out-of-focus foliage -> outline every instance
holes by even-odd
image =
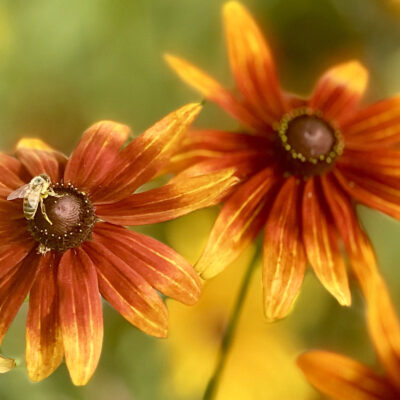
[[[38,136],[67,153],[71,150],[83,130],[98,119],[114,119],[131,125],[137,134],[172,109],[200,97],[179,81],[163,62],[162,53],[166,51],[183,56],[213,74],[228,86],[232,85],[226,57],[220,11],[223,0],[91,0],[83,1],[3,0],[0,4],[0,144],[1,150],[10,150],[21,136]],[[131,326],[105,304],[105,341],[100,365],[92,381],[84,388],[72,387],[65,366],[42,383],[33,384],[28,381],[24,364],[24,326],[27,308],[23,307],[3,343],[2,354],[17,359],[17,368],[0,377],[0,399],[61,400],[109,399],[111,395],[119,400],[197,400],[212,370],[221,333],[235,297],[240,276],[249,257],[248,252],[234,266],[206,285],[202,302],[192,309],[169,302],[171,326],[170,339],[158,340],[148,337]],[[370,101],[392,95],[400,90],[400,15],[393,0],[242,0],[265,30],[276,56],[283,87],[306,95],[319,74],[333,62],[350,58],[360,58],[371,71]],[[300,351],[314,347],[332,349],[366,362],[373,362],[373,354],[364,326],[362,302],[357,290],[353,290],[353,306],[349,309],[342,308],[326,293],[309,273],[294,313],[284,321],[269,326],[262,318],[259,278],[255,277],[225,375],[219,399],[259,399],[253,393],[262,393],[262,398],[285,400],[317,399],[318,395],[303,382],[292,361]],[[397,243],[400,231],[398,223],[378,213],[360,207],[360,213],[376,247],[381,267],[393,294],[400,291],[400,247]],[[150,228],[149,233],[168,242],[192,261],[196,259],[216,212],[208,210],[165,224]],[[213,105],[207,104],[197,125],[234,129],[237,125]]]

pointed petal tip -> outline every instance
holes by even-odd
[[[351,86],[352,90],[356,91],[361,93],[365,91],[367,85],[369,74],[367,69],[362,63],[357,60],[351,60],[338,65],[334,69],[336,73],[336,77],[339,81],[343,81],[344,84]]]

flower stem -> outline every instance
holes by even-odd
[[[256,251],[246,271],[238,293],[234,307],[227,327],[220,345],[218,363],[204,393],[203,400],[212,400],[216,398],[217,392],[221,377],[225,367],[230,348],[231,348],[246,296],[250,284],[253,271],[254,271],[259,252]]]

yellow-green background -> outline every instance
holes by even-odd
[[[181,55],[207,70],[227,85],[232,84],[228,69],[221,19],[221,0],[2,0],[0,7],[0,149],[9,152],[19,137],[38,136],[66,153],[70,152],[85,128],[98,119],[113,119],[129,124],[137,134],[179,105],[201,98],[177,79],[164,63],[161,55],[166,51]],[[219,338],[237,288],[229,279],[236,279],[233,273],[227,273],[205,288],[205,303],[198,308],[181,307],[170,303],[171,323],[170,340],[155,340],[133,328],[105,304],[105,336],[103,352],[96,374],[85,388],[76,388],[70,382],[65,364],[43,383],[29,383],[24,366],[24,326],[27,307],[25,303],[3,343],[2,353],[18,359],[18,368],[0,377],[0,400],[80,399],[157,400],[199,399],[208,374],[212,369]],[[395,94],[400,88],[400,4],[397,11],[395,0],[243,0],[268,36],[277,61],[282,83],[286,89],[303,94],[309,93],[318,75],[332,63],[350,58],[362,59],[372,73],[367,100],[372,101]],[[258,271],[240,329],[238,356],[231,359],[237,369],[224,379],[219,400],[271,399],[282,400],[318,399],[319,395],[303,385],[294,365],[294,356],[306,348],[321,347],[342,352],[374,365],[375,357],[364,327],[362,302],[357,289],[353,289],[354,305],[349,309],[340,308],[309,272],[302,293],[292,315],[278,324],[268,325],[262,318],[260,285]],[[400,291],[400,230],[397,223],[377,212],[360,208],[360,213],[376,247],[381,266],[397,305]],[[165,241],[194,262],[216,214],[213,209],[144,230]],[[234,128],[236,124],[215,107],[207,104],[197,124],[205,127]],[[235,268],[240,272],[247,260],[246,255]],[[261,345],[247,349],[248,342],[257,343],[259,337]],[[261,371],[260,376],[243,372]]]

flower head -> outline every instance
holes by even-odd
[[[350,305],[351,299],[347,274],[338,243],[341,238],[354,262],[357,247],[367,245],[356,218],[354,203],[359,202],[400,219],[400,151],[393,146],[400,141],[400,97],[385,100],[364,108],[359,108],[359,101],[366,88],[368,75],[366,69],[357,61],[346,62],[330,69],[321,77],[308,101],[284,92],[280,87],[269,47],[251,16],[237,1],[230,1],[223,7],[230,63],[239,94],[227,90],[213,79],[187,62],[174,56],[167,56],[167,61],[182,78],[206,97],[219,105],[244,125],[245,129],[239,133],[211,130],[194,131],[187,137],[185,146],[173,160],[170,169],[177,171],[190,167],[179,175],[192,176],[234,166],[241,183],[228,198],[216,221],[205,249],[196,266],[203,278],[211,278],[220,272],[240,254],[265,227],[264,240],[263,279],[265,312],[268,319],[273,320],[285,317],[289,312],[302,284],[307,262],[311,265],[322,284],[343,305]],[[346,229],[352,223],[354,238]]]
[[[0,342],[29,292],[29,307],[26,336],[26,359],[29,376],[34,382],[45,378],[57,368],[64,356],[73,382],[78,386],[87,383],[96,368],[100,356],[103,336],[102,308],[100,294],[131,323],[150,335],[165,337],[167,332],[167,309],[157,291],[187,304],[196,303],[200,293],[200,281],[189,263],[172,249],[152,238],[126,229],[123,225],[138,225],[168,220],[198,208],[214,204],[234,181],[231,171],[220,172],[211,179],[201,176],[191,180],[180,180],[146,192],[131,194],[140,186],[159,172],[176,149],[187,127],[201,110],[198,104],[190,104],[167,116],[129,144],[124,146],[130,131],[128,127],[111,121],[103,121],[95,124],[86,131],[69,159],[37,139],[24,139],[19,142],[15,157],[0,153]]]

